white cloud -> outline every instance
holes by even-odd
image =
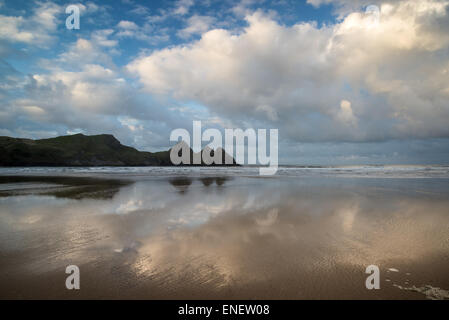
[[[249,7],[258,1],[254,0],[240,0],[235,6],[231,8],[232,13],[237,16],[239,17],[243,17],[251,13]]]
[[[92,2],[85,2],[84,4],[82,3],[72,3],[75,5],[80,9],[80,13],[84,15],[85,14],[92,14],[97,12],[101,10],[99,6]]]
[[[12,17],[0,15],[0,38],[19,42],[23,42],[28,43],[33,41],[34,37],[33,32],[21,30],[21,26],[22,26],[25,20],[21,17]]]
[[[55,66],[55,62],[63,64],[66,69],[73,67],[78,69],[80,65],[89,64],[100,64],[109,66],[113,66],[112,60],[109,54],[104,51],[104,49],[111,49],[117,45],[117,40],[107,40],[107,36],[103,33],[94,33],[91,39],[80,38],[70,45],[67,50],[60,54],[57,58],[50,61],[44,61],[41,63],[49,69],[53,69]]]
[[[42,74],[32,75],[33,83],[31,88],[36,92],[46,92],[51,97],[60,90],[58,101],[61,101],[64,97],[66,100],[65,105],[75,111],[94,113],[105,113],[112,114],[120,112],[120,106],[116,103],[123,100],[123,95],[125,95],[126,88],[123,83],[117,81],[118,75],[112,70],[96,64],[88,64],[83,66],[81,71],[75,72],[71,72],[58,69],[48,74]],[[51,99],[48,101],[40,101],[39,109],[49,109],[50,114],[54,107],[60,107],[53,105]],[[28,102],[24,100],[24,103]]]
[[[116,36],[120,38],[132,38],[152,44],[163,42],[169,41],[169,36],[162,30],[158,30],[152,27],[150,23],[146,23],[141,27],[131,21],[121,20],[117,26],[118,30]]]
[[[22,107],[24,111],[32,116],[41,116],[45,114],[45,110],[37,106],[24,106]]]
[[[123,78],[119,72],[97,64],[86,64],[79,67],[77,71],[67,71],[57,66],[45,73],[32,75],[28,79],[23,97],[13,100],[7,105],[3,105],[0,112],[0,121],[4,130],[4,134],[15,136],[32,137],[47,137],[49,130],[54,129],[52,136],[81,130],[87,134],[112,133],[124,143],[130,145],[135,145],[142,149],[155,150],[151,148],[167,149],[169,142],[169,133],[172,127],[184,126],[187,124],[180,125],[179,121],[184,121],[182,114],[162,109],[160,105],[138,92]],[[48,130],[39,134],[34,128],[42,128],[43,125]]]
[[[215,18],[210,16],[206,16],[192,15],[187,21],[187,27],[186,27],[178,32],[178,36],[182,38],[188,38],[195,34],[201,34],[209,30],[214,22]]]
[[[0,70],[11,79],[8,86],[0,86],[0,96],[10,85],[15,85],[14,90],[21,90],[21,95],[12,95],[0,106],[0,123],[5,135],[39,138],[75,132],[81,128],[85,134],[112,133],[124,143],[148,150],[166,149],[169,144],[169,133],[172,127],[182,127],[181,122],[185,122],[183,115],[177,112],[162,108],[160,103],[141,93],[129,83],[111,58],[111,50],[115,50],[118,41],[110,39],[113,29],[92,31],[89,38],[79,38],[71,44],[59,55],[50,60],[40,60],[39,69],[43,71],[27,76],[22,76],[17,79],[14,71],[7,63],[0,64]],[[45,125],[46,131],[40,130]]]
[[[128,71],[138,76],[147,91],[155,94],[168,95],[181,100],[196,101],[208,107],[211,111],[234,120],[252,124],[260,122],[281,128],[284,136],[301,141],[367,141],[414,137],[449,137],[449,83],[448,79],[449,61],[449,2],[433,0],[405,0],[382,4],[379,24],[373,28],[371,17],[363,12],[353,12],[334,25],[319,27],[312,23],[302,23],[292,26],[283,26],[260,12],[247,15],[248,26],[239,35],[220,29],[211,30],[203,34],[201,39],[188,45],[162,49],[136,59],[127,66]]]
[[[147,15],[149,12],[148,8],[142,5],[136,4],[134,8],[135,9],[130,10],[130,14],[131,13],[139,15]]]
[[[351,106],[351,102],[350,102],[346,100],[342,100],[340,104],[340,109],[337,114],[337,119],[343,123],[344,124],[351,126],[355,126],[357,123],[357,118],[354,116],[353,111]]]
[[[10,16],[0,15],[0,39],[2,39],[14,42],[19,42],[29,44],[34,44],[40,46],[44,46],[54,39],[54,34],[57,28],[57,18],[56,16],[62,12],[61,7],[51,2],[42,2],[35,8],[31,16],[27,17],[19,16]]]
[[[336,1],[332,0],[307,0],[307,3],[313,5],[314,7],[318,7],[322,5],[323,4],[329,4]]]
[[[125,20],[123,20],[119,22],[117,26],[118,26],[119,29],[130,30],[137,30],[138,28],[138,27],[134,22]]]
[[[110,29],[102,29],[104,30],[99,30],[92,33],[92,41],[98,45],[104,47],[114,47],[118,45],[118,41],[116,40],[109,39],[108,37],[113,34],[114,30]]]
[[[178,15],[185,15],[189,12],[190,8],[190,7],[194,5],[194,1],[192,0],[178,0],[176,4],[175,8],[173,12]]]

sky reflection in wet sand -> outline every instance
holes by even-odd
[[[133,183],[123,184],[111,199],[88,197],[55,197],[51,195],[33,194],[0,197],[0,282],[2,286],[0,297],[19,298],[266,298],[308,299],[329,298],[426,298],[422,293],[400,288],[430,286],[449,289],[449,199],[442,189],[449,182],[439,180],[437,189],[431,179],[420,181],[412,180],[314,179],[214,177],[185,177],[161,178],[141,179]],[[65,266],[76,263],[81,269],[81,290],[74,292],[65,289]],[[381,272],[381,290],[368,291],[365,287],[365,268],[371,264],[379,265]],[[397,268],[399,272],[390,272],[388,268]]]

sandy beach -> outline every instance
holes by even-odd
[[[122,175],[59,175],[54,177],[35,175],[0,176],[0,298],[7,299],[338,299],[448,299],[449,276],[449,179],[395,179],[336,177],[281,177],[261,178],[253,176],[184,174],[172,176]],[[65,285],[65,267],[76,264],[80,270],[80,290],[66,290]],[[370,265],[378,265],[380,270],[380,290],[367,290],[365,268]]]

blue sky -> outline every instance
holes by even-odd
[[[304,164],[417,163],[449,163],[449,3],[445,0],[354,1],[344,0],[284,0],[264,1],[242,0],[217,1],[207,0],[146,1],[130,0],[102,1],[50,1],[0,0],[0,135],[33,138],[43,138],[80,132],[87,134],[112,133],[123,143],[145,150],[156,151],[169,148],[169,133],[176,128],[191,128],[193,120],[202,120],[205,126],[222,128],[276,128],[280,130],[280,163]],[[77,5],[81,12],[79,30],[67,30],[65,8],[71,4]]]
[[[85,1],[79,2],[87,7],[86,12],[81,15],[81,26],[80,30],[67,30],[64,22],[68,15],[63,12],[59,12],[55,15],[59,21],[57,25],[56,34],[58,46],[53,46],[49,48],[33,48],[23,43],[13,43],[13,48],[27,52],[26,59],[16,57],[9,57],[9,61],[19,70],[24,73],[40,71],[35,63],[43,58],[50,59],[54,58],[80,37],[88,37],[93,31],[117,27],[121,21],[130,21],[141,27],[147,27],[146,38],[142,39],[126,37],[120,38],[120,46],[124,48],[117,54],[111,56],[116,66],[125,66],[129,61],[143,50],[155,50],[170,46],[188,43],[201,37],[201,33],[193,33],[188,39],[178,35],[179,31],[187,27],[189,18],[196,15],[200,16],[215,17],[214,25],[231,30],[236,32],[247,25],[241,14],[237,14],[233,11],[240,6],[246,10],[263,10],[267,12],[271,11],[277,21],[286,25],[291,25],[301,21],[310,21],[320,25],[335,22],[336,16],[330,4],[317,8],[305,2],[295,0],[265,1],[195,1],[182,1],[126,0],[104,1]],[[31,17],[38,1],[20,0],[2,0],[1,14],[8,16],[20,16],[26,19]],[[79,3],[75,1],[53,1],[53,3],[61,5],[63,9],[69,5]],[[89,12],[89,6],[94,7]]]

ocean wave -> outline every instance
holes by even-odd
[[[76,175],[80,174],[121,175],[152,176],[184,176],[182,175],[195,176],[219,175],[226,176],[259,176],[259,167],[253,166],[243,166],[241,167],[131,167],[6,167],[0,168],[0,175]],[[381,166],[377,165],[373,166],[365,166],[280,166],[275,176],[290,177],[335,177],[358,178],[449,178],[449,171],[447,166]]]

